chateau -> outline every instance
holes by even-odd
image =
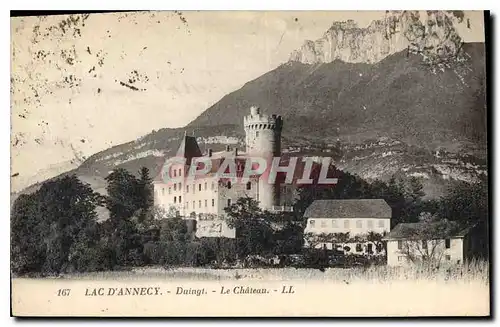
[[[235,231],[227,226],[224,220],[225,209],[242,197],[249,197],[259,202],[259,206],[264,210],[273,211],[290,211],[293,198],[293,185],[283,183],[283,179],[277,178],[275,182],[269,182],[268,176],[273,158],[281,158],[281,136],[283,121],[281,116],[263,114],[258,107],[250,107],[250,113],[244,119],[244,124],[246,151],[241,153],[237,148],[231,149],[227,146],[225,151],[213,152],[210,148],[206,153],[202,153],[195,137],[184,135],[175,157],[166,160],[163,171],[154,182],[155,205],[159,206],[167,210],[174,210],[183,218],[196,221],[196,237],[222,237],[235,238]],[[245,178],[244,174],[245,170],[255,169],[255,167],[245,167],[248,158],[258,158],[267,162],[267,169],[259,173],[254,173]],[[230,171],[232,165],[237,173],[232,178],[220,173]],[[204,174],[192,174],[203,169]]]

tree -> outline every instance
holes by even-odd
[[[472,228],[474,232],[473,244],[474,252],[478,255],[487,258],[489,257],[489,232],[488,184],[485,177],[476,183],[456,182],[449,187],[446,194],[439,200],[439,209],[438,213],[440,217],[453,221],[457,221],[463,228]]]
[[[137,190],[138,204],[138,208],[142,209],[146,211],[153,207],[154,203],[154,193],[152,181],[151,177],[149,175],[149,169],[145,167],[142,167],[139,172],[139,178],[137,181]]]
[[[141,203],[138,191],[139,188],[137,179],[123,168],[116,168],[105,178],[107,185],[106,189],[108,194],[107,201],[107,207],[110,212],[110,217],[113,222],[117,222],[117,220],[130,218],[140,207]]]
[[[377,251],[378,252],[382,252],[380,251],[385,250],[385,253],[387,253],[386,249],[386,245],[384,241],[382,240],[384,236],[382,234],[371,231],[367,234],[366,239],[367,241],[372,243],[374,244]]]
[[[225,208],[228,226],[236,229],[236,244],[239,258],[243,258],[250,254],[263,255],[271,253],[274,246],[273,230],[267,218],[270,214],[261,210],[256,201],[248,197],[244,198],[240,198],[233,204],[229,207]]]
[[[96,206],[102,204],[102,197],[93,191],[88,184],[84,184],[74,175],[70,175],[43,184],[39,190],[32,194],[18,198],[13,208],[12,221],[12,260],[17,261],[16,257],[23,259],[19,262],[13,262],[13,270],[20,273],[33,272],[39,272],[51,274],[57,274],[65,270],[82,269],[77,263],[77,259],[82,253],[82,248],[93,249],[98,246],[96,230]]]
[[[11,220],[11,268],[13,272],[23,274],[33,272],[40,272],[45,260],[46,250],[43,241],[43,231],[40,222],[41,215],[40,210],[40,203],[38,198],[38,194],[22,194],[16,200],[12,209]]]

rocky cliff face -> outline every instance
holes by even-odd
[[[343,22],[334,22],[321,38],[315,41],[307,40],[300,49],[293,52],[290,57],[290,61],[298,61],[306,64],[329,63],[337,59],[351,63],[376,63],[390,55],[406,49],[413,52],[421,53],[425,59],[434,62],[446,61],[448,58],[456,56],[462,46],[462,39],[455,28],[457,24],[464,23],[464,17],[462,12],[454,11],[387,11],[384,19],[373,21],[367,28],[360,28],[354,21],[350,20]]]

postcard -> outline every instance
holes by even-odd
[[[21,317],[367,317],[490,316],[490,260],[487,145],[487,44],[488,11],[386,11],[144,11],[11,17],[11,315]]]

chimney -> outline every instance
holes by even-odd
[[[230,150],[230,146],[228,145],[226,145],[226,151],[229,152]]]
[[[212,152],[213,154],[212,150],[213,149],[208,149],[208,157],[212,157]]]

